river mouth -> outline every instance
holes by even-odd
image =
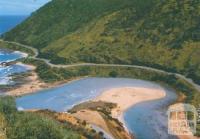
[[[91,99],[93,99],[98,96],[103,92],[110,89],[114,88],[125,87],[136,87],[157,88],[161,88],[161,86],[157,84],[150,82],[141,80],[122,78],[87,78],[76,81],[57,87],[50,89],[43,90],[38,92],[17,98],[16,97],[16,102],[18,110],[37,109],[47,109],[52,110],[58,112],[64,112],[72,108],[73,106]],[[149,139],[153,139],[160,136],[160,134],[164,134],[166,138],[173,138],[167,134],[167,117],[166,113],[167,109],[166,109],[168,105],[175,101],[177,96],[173,90],[167,90],[166,98],[153,101],[149,101],[142,103],[140,103],[130,108],[124,113],[124,117],[126,125],[129,131],[131,132],[139,138],[144,139],[148,136]],[[152,125],[152,122],[147,123],[146,120],[151,120],[153,116],[158,117],[156,122],[163,121],[162,124],[157,124],[161,126]],[[137,117],[142,117],[140,122],[144,124],[139,125],[134,124],[138,122]],[[150,132],[144,132],[144,130],[140,131],[140,127]],[[141,134],[146,135],[141,137]],[[150,115],[147,115],[148,111]],[[146,108],[147,104],[149,106]],[[151,134],[147,134],[151,132]],[[147,111],[145,110],[150,109]],[[165,107],[165,109],[162,108]]]

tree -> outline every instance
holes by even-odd
[[[111,71],[109,74],[110,77],[117,77],[118,76],[118,72],[114,71]]]

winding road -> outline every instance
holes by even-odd
[[[92,66],[109,67],[127,67],[132,68],[143,69],[151,71],[153,71],[166,74],[171,75],[175,75],[177,77],[186,81],[192,85],[193,85],[194,88],[200,92],[200,85],[195,83],[194,82],[192,79],[188,78],[181,74],[177,73],[168,72],[163,70],[150,67],[145,66],[131,65],[114,64],[104,64],[88,63],[78,63],[65,65],[55,64],[50,63],[50,60],[49,60],[42,58],[38,58],[38,54],[39,54],[38,50],[31,46],[25,45],[15,42],[0,40],[0,42],[5,42],[9,44],[12,44],[24,47],[28,49],[31,49],[35,54],[32,56],[29,57],[37,60],[40,60],[44,62],[48,65],[52,67],[63,68],[77,67],[84,66]]]

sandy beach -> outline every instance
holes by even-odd
[[[124,112],[129,108],[134,105],[141,102],[151,100],[159,99],[165,97],[165,90],[161,88],[151,88],[133,87],[127,87],[123,88],[115,88],[104,92],[93,101],[103,101],[107,102],[116,103],[117,104],[117,108],[113,109],[112,112],[112,117],[115,118],[116,118],[125,125],[123,117],[123,112]],[[127,129],[126,126],[125,128]]]
[[[26,65],[20,62],[16,63],[16,65],[19,65],[26,66],[26,68],[30,71],[31,71],[30,75],[25,78],[26,82],[23,84],[19,86],[17,86],[17,87],[7,91],[6,94],[8,95],[15,96],[19,96],[35,92],[41,90],[45,88],[47,88],[47,84],[40,80],[37,74],[34,70],[36,69],[36,67],[32,65],[27,65],[26,63]]]

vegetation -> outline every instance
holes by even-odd
[[[129,138],[128,135],[125,130],[122,123],[116,119],[111,116],[111,112],[114,107],[115,109],[117,105],[113,103],[110,103],[102,101],[88,101],[75,106],[70,110],[68,111],[71,113],[75,113],[79,111],[83,111],[87,109],[98,112],[102,117],[104,120],[111,134],[117,139],[125,139]]]
[[[65,128],[56,121],[50,118],[39,115],[35,113],[23,112],[18,112],[16,109],[15,102],[14,98],[8,97],[0,97],[0,119],[3,120],[3,124],[0,125],[0,130],[5,130],[6,134],[5,133],[5,138],[12,139],[23,139],[27,138],[32,139],[79,139],[82,137],[77,132],[72,129],[67,129]]]
[[[195,82],[200,83],[200,62],[199,57],[200,51],[199,47],[200,43],[200,22],[199,18],[200,14],[200,2],[197,0],[183,0],[185,1],[173,0],[164,1],[158,0],[100,0],[53,0],[37,11],[33,13],[31,17],[11,31],[3,35],[3,39],[15,41],[34,46],[40,50],[40,57],[44,57],[49,59],[54,63],[60,64],[61,63],[89,62],[96,63],[106,63],[133,64],[144,65],[163,69],[174,72],[179,72],[193,79]]]
[[[149,66],[183,74],[188,77],[192,78],[196,83],[200,84],[200,59],[199,61],[200,49],[199,47],[200,43],[200,2],[197,0],[170,0],[166,1],[158,0],[53,0],[34,13],[24,22],[1,37],[6,40],[16,41],[25,44],[38,48],[40,52],[39,56],[45,58],[50,59],[52,63],[61,64],[65,64],[82,62],[101,63],[133,64]],[[136,78],[153,81],[166,84],[176,89],[178,93],[186,96],[185,102],[198,106],[200,98],[200,94],[187,82],[171,74],[169,75],[142,69],[121,67],[108,67],[88,66],[72,68],[52,68],[45,64],[44,62],[32,59],[25,59],[24,62],[33,64],[37,66],[36,71],[41,79],[47,82],[52,82],[70,79],[79,76],[117,77],[121,77]],[[29,115],[25,113],[14,112],[19,116],[24,115],[28,118],[35,115]],[[12,127],[13,133],[19,130],[26,130],[22,128]],[[59,136],[64,136],[63,128],[58,128],[59,132]],[[51,126],[59,126],[52,122]],[[18,125],[23,124],[24,121],[20,121]],[[199,135],[200,130],[199,125],[197,135]],[[21,47],[16,47],[15,49],[21,50]],[[12,137],[8,131],[7,136]],[[42,123],[43,119],[37,120]],[[46,130],[45,124],[42,129]],[[9,125],[9,120],[5,122]],[[17,116],[14,116],[18,122]],[[7,119],[6,113],[4,118]],[[11,47],[10,45],[5,47]]]
[[[79,126],[73,125],[66,121],[62,121],[57,118],[59,114],[55,112],[44,110],[33,112],[21,112],[17,111],[15,104],[15,99],[11,97],[0,97],[0,138],[3,139],[87,139],[102,139],[102,136],[94,131],[88,129],[82,124],[84,123],[80,123]]]
[[[97,132],[88,125],[89,124],[85,122],[87,121],[83,121],[79,119],[78,119],[67,113],[60,113],[48,110],[40,110],[33,112],[36,113],[44,117],[48,117],[60,122],[60,124],[64,126],[64,128],[69,129],[67,130],[72,130],[72,129],[76,131],[78,133],[84,136],[85,138],[90,139],[103,139],[103,136],[99,133]]]
[[[89,102],[86,102],[79,104],[75,106],[71,109],[68,111],[71,113],[76,113],[78,111],[85,109],[95,110],[98,111],[102,111],[104,114],[109,115],[111,114],[111,110],[116,107],[116,104],[106,102],[100,101],[96,102],[92,101],[87,101]]]

